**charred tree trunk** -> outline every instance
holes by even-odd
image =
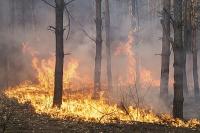
[[[131,13],[130,11],[131,21],[131,28],[135,37],[134,39],[138,39],[135,41],[137,45],[139,41],[138,40],[139,25],[139,16],[138,1],[136,0],[131,0],[130,2],[131,4],[130,5],[130,9]]]
[[[199,80],[198,75],[198,68],[197,57],[198,49],[197,51],[196,36],[196,30],[197,29],[193,28],[193,36],[192,34],[193,38],[192,41],[193,39],[193,73],[194,87],[194,91],[195,99],[198,100],[199,96],[199,85],[198,78]]]
[[[138,1],[136,0],[131,0],[131,5],[130,3],[131,7],[130,6],[131,10],[130,14],[131,18],[131,28],[134,40],[135,40],[133,45],[137,47],[139,43],[139,18],[138,5]],[[136,48],[135,49],[135,54],[136,66],[135,70],[136,72],[136,76],[135,74],[136,78],[135,82],[136,84],[136,88],[140,89],[139,88],[141,87],[140,82],[140,67],[139,54]]]
[[[197,57],[198,59],[197,52],[198,54],[197,42],[196,38],[197,36],[198,20],[196,19],[199,19],[198,14],[198,2],[196,1],[192,1],[191,4],[191,21],[192,25],[191,23],[192,27],[191,25],[192,29],[191,27],[192,31],[192,38],[191,36],[192,44],[193,60],[193,72],[194,88],[194,92],[195,100],[199,100],[199,89],[198,74],[198,64]]]
[[[15,15],[16,9],[15,0],[9,0],[10,12],[10,20],[9,24],[10,30],[10,34],[13,34],[14,32],[15,25],[16,21],[16,16]]]
[[[6,71],[5,76],[5,81],[6,79],[5,83],[6,83],[5,87],[8,88],[10,87],[10,77],[9,76],[10,72],[10,68],[9,57],[8,48],[6,51],[7,54],[5,56],[5,73]]]
[[[171,0],[164,0],[163,3],[164,7],[163,8],[163,20],[162,18],[161,22],[163,29],[162,47],[161,66],[161,73],[160,90],[160,96],[165,102],[168,98],[168,91],[169,77],[169,73],[170,57],[170,25],[170,14],[171,4]]]
[[[184,95],[187,96],[189,95],[188,85],[187,80],[188,82],[187,77],[186,64],[185,62],[183,77],[183,87]],[[184,54],[186,54],[184,58],[186,59],[184,59],[186,63],[187,61],[187,53]]]
[[[135,13],[136,9],[136,2],[137,4],[136,0],[131,0],[132,15],[135,16],[136,16],[136,11]]]
[[[56,6],[56,26],[55,30],[56,40],[56,58],[55,73],[54,90],[53,106],[56,107],[60,107],[62,103],[63,87],[63,71],[64,57],[63,40],[63,31],[64,33],[63,24],[63,20],[64,4],[64,0],[55,0]]]
[[[26,29],[26,11],[27,13],[26,9],[26,5],[27,7],[26,2],[25,0],[21,0],[21,21],[20,21],[22,28],[25,33]]]
[[[184,46],[186,54],[185,61],[186,63],[187,61],[187,54],[189,50],[190,52],[191,48],[191,42],[192,44],[191,40],[192,34],[191,19],[191,0],[188,0],[184,1],[184,9],[185,7],[184,16]],[[189,94],[187,81],[186,64],[184,67],[184,83],[183,81],[184,85],[183,83],[184,94],[187,96]]]
[[[95,64],[94,81],[94,92],[93,97],[94,99],[98,99],[100,98],[100,94],[99,94],[101,90],[101,67],[102,51],[102,23],[101,12],[101,8],[102,0],[96,0],[96,21],[95,19],[96,25],[96,51]]]
[[[36,1],[35,0],[31,0],[31,16],[32,20],[31,18],[32,22],[33,23],[31,23],[33,28],[32,28],[34,32],[36,31],[36,27],[37,23],[36,20],[36,16],[35,11],[36,11],[35,7],[36,5]]]
[[[139,9],[138,0],[134,0],[134,6],[135,6],[132,10],[132,12],[136,12],[134,13],[135,21],[135,28],[136,30],[134,34],[135,38],[135,45],[138,46],[139,44],[140,39],[138,38],[140,37],[139,34],[140,30],[139,32],[140,28],[139,30],[140,24]],[[137,50],[136,48],[135,54],[136,58],[135,57],[136,63],[136,85],[137,89],[140,89],[141,88],[140,77],[140,56],[138,51]]]
[[[182,8],[183,0],[174,0],[174,43],[173,47],[174,55],[174,92],[173,109],[173,117],[183,119],[183,104],[184,100],[183,93],[183,78],[185,61],[184,58],[185,58],[185,54],[184,50],[182,32]]]
[[[112,69],[111,65],[112,67],[111,62],[111,45],[110,30],[110,13],[109,0],[105,0],[105,22],[106,38],[106,46],[107,62],[107,73],[108,87],[108,91],[111,91],[112,89]]]

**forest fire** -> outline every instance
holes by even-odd
[[[123,82],[124,86],[131,85],[131,86],[135,86],[136,82],[136,76],[137,78],[136,69],[136,56],[134,52],[134,48],[133,44],[135,44],[134,39],[132,32],[130,32],[128,36],[128,40],[125,44],[123,43],[117,48],[115,52],[115,56],[119,56],[123,54],[126,56],[127,62],[127,73],[126,77],[119,77],[119,80],[123,79],[123,81],[121,83]],[[155,88],[158,88],[160,84],[160,80],[157,80],[153,78],[152,73],[151,71],[143,67],[142,66],[141,70],[138,70],[140,83],[142,86],[140,87],[145,88],[146,86],[144,85],[148,85],[151,86]]]
[[[181,127],[188,127],[192,128],[198,126],[200,122],[196,120],[195,119],[187,122],[184,122],[180,120],[176,120],[171,117],[167,115],[159,116],[154,113],[150,110],[141,109],[132,107],[129,107],[128,110],[129,113],[127,114],[123,111],[116,106],[118,105],[109,105],[102,99],[98,101],[91,100],[89,96],[87,98],[83,98],[79,97],[79,99],[70,99],[66,96],[64,97],[63,102],[61,109],[52,108],[53,90],[53,88],[45,88],[45,83],[41,84],[34,84],[30,82],[26,82],[26,83],[20,85],[13,88],[11,88],[4,93],[10,98],[15,98],[19,101],[17,102],[23,103],[30,102],[31,104],[35,109],[36,113],[49,115],[54,118],[57,118],[64,119],[68,117],[73,117],[80,118],[86,121],[92,121],[105,123],[120,122],[118,121],[130,123],[134,121],[153,123],[162,124],[167,124],[172,126]]]
[[[200,57],[199,52],[200,32],[198,32],[200,17],[200,2],[196,0],[87,0],[56,0],[52,1],[44,0],[34,0],[30,1],[22,0],[0,0],[0,25],[0,132],[56,132],[131,132],[178,132],[182,133],[195,132],[200,132],[200,90],[199,65],[198,61]]]
[[[65,119],[69,117],[72,117],[86,121],[98,122],[103,123],[111,123],[120,122],[131,123],[135,121],[142,122],[161,124],[178,127],[186,127],[193,128],[199,125],[200,122],[195,119],[187,122],[181,121],[183,120],[174,119],[169,115],[164,114],[159,116],[151,110],[131,106],[122,108],[119,108],[117,104],[107,104],[106,100],[102,97],[97,101],[91,99],[90,89],[92,86],[91,80],[80,76],[77,70],[79,66],[79,61],[76,59],[70,58],[65,68],[64,75],[64,92],[66,92],[63,99],[63,103],[60,109],[56,108],[52,108],[53,96],[54,61],[53,56],[46,60],[41,60],[36,57],[33,53],[37,53],[32,51],[31,54],[33,58],[32,62],[33,68],[37,71],[37,75],[38,83],[26,82],[5,91],[5,94],[10,98],[16,98],[19,103],[23,103],[30,102],[33,107],[38,114],[46,114],[54,118]],[[71,88],[75,88],[78,90],[82,90],[81,92],[74,90],[75,96],[70,98],[68,94]],[[144,80],[151,78],[149,71],[143,70]],[[82,95],[82,91],[85,89],[89,89],[86,96]],[[132,53],[127,57],[132,57]],[[85,88],[81,85],[85,83]],[[135,64],[130,63],[131,66]],[[129,61],[134,61],[133,59]]]

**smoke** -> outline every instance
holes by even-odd
[[[6,84],[13,85],[19,84],[21,82],[27,80],[34,80],[34,71],[31,66],[31,57],[23,54],[22,47],[23,42],[38,51],[38,56],[41,58],[47,58],[51,55],[55,55],[55,32],[47,30],[49,26],[55,26],[55,10],[39,0],[0,0],[0,5],[0,51],[1,55],[0,56],[0,71],[2,74],[0,77],[0,88],[6,87]],[[65,49],[65,53],[71,53],[71,55],[65,57],[65,62],[67,63],[69,58],[71,57],[79,59],[80,69],[81,74],[89,74],[92,80],[93,78],[95,51],[95,42],[91,40],[91,38],[95,39],[95,0],[77,0],[68,6],[68,8],[72,16],[70,25],[71,27],[69,39],[65,41],[64,45]],[[134,45],[132,50],[137,52],[139,56],[140,67],[151,72],[153,79],[158,80],[160,79],[160,69],[161,63],[160,61],[162,29],[160,23],[159,13],[161,9],[160,0],[158,2],[154,7],[148,7],[147,0],[140,0],[138,10],[140,18],[139,25],[140,30],[138,34],[139,41],[138,45]],[[130,12],[129,7],[130,4],[128,0],[110,0],[111,26],[112,53],[113,53],[112,57],[113,79],[117,79],[117,76],[126,74],[125,72],[127,67],[125,54],[117,57],[114,54],[116,49],[127,42],[131,26]],[[139,98],[140,106],[147,106],[152,108],[159,112],[162,111],[166,111],[170,110],[162,104],[159,99],[159,87],[155,87],[150,85],[145,85],[148,87],[141,89],[138,88],[137,93],[135,88],[117,88],[113,95],[115,101],[120,102],[127,98],[126,103],[130,105],[136,104]],[[103,39],[102,82],[107,83],[106,70],[105,33],[103,32],[104,40]],[[68,29],[67,25],[68,25],[67,15],[65,13],[65,38]],[[172,72],[173,74],[172,64],[170,66],[170,77],[173,81]],[[8,67],[5,62],[9,55],[10,66]],[[127,96],[130,92],[131,89],[133,95]],[[104,10],[102,15],[104,23]],[[172,90],[170,87],[170,93],[172,96]],[[5,82],[9,79],[9,83]],[[161,106],[163,110],[159,110]],[[53,1],[48,0],[53,4]],[[34,1],[34,6],[31,4]],[[103,30],[106,28],[103,25]],[[9,72],[5,71],[7,68]],[[13,2],[13,5],[9,2]]]

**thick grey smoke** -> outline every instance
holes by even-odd
[[[48,30],[48,26],[55,26],[55,13],[53,8],[48,6],[40,0],[0,0],[0,72],[1,73],[0,80],[0,88],[6,87],[8,85],[15,85],[25,80],[34,79],[33,69],[32,71],[30,57],[24,55],[22,51],[22,44],[25,43],[37,50],[41,58],[45,58],[55,54],[55,37],[54,32]],[[68,8],[72,16],[71,21],[71,27],[69,39],[65,41],[65,52],[73,53],[70,56],[80,59],[80,65],[82,70],[88,72],[93,77],[95,51],[95,44],[89,37],[95,39],[95,0],[77,0],[68,6]],[[152,78],[159,80],[160,76],[160,61],[162,29],[160,23],[160,21],[161,1],[157,0],[156,4],[151,4],[146,0],[139,0],[138,6],[140,32],[139,30],[139,44],[132,49],[135,50],[139,53],[140,66],[152,72]],[[111,26],[111,33],[113,60],[113,75],[121,75],[127,65],[123,56],[118,58],[113,55],[118,46],[127,42],[129,33],[131,26],[129,0],[110,0]],[[169,111],[163,107],[164,110],[159,110],[159,88],[148,87],[138,92],[139,98],[141,102],[139,106],[145,106],[147,105],[159,111]],[[106,81],[106,63],[105,44],[103,43],[102,81]],[[116,94],[118,103],[129,93],[129,89],[123,90],[117,89]],[[135,104],[136,99],[127,98],[128,104]],[[68,24],[67,15],[65,15],[65,20],[66,32],[68,29]],[[172,64],[171,62],[170,71],[170,76],[173,81],[172,71]],[[49,0],[50,3],[54,4],[54,0]],[[65,57],[65,62],[67,62],[69,57]],[[125,92],[122,97],[121,91]],[[172,94],[172,88],[170,88],[171,96]],[[132,93],[136,95],[135,89]],[[102,14],[104,20],[104,11]],[[9,58],[9,63],[6,62]],[[9,83],[7,82],[9,78]]]
[[[20,51],[22,43],[25,43],[36,49],[41,57],[45,58],[52,54],[55,54],[55,45],[54,32],[48,31],[48,26],[55,26],[55,17],[54,9],[39,0],[3,0],[0,2],[1,8],[1,31],[0,33],[2,50],[6,49],[10,49],[16,52],[9,52],[10,58],[14,58],[10,61],[21,65],[25,68],[21,70],[30,71],[30,74],[21,78],[21,71],[18,71],[14,64],[10,69],[14,69],[8,73],[12,74],[16,72],[20,73],[16,77],[17,80],[19,75],[21,80],[26,80],[33,77],[31,76],[31,66],[27,65],[27,63],[18,59],[27,60]],[[83,31],[84,29],[90,37],[95,39],[95,0],[77,0],[67,7],[73,17],[71,19],[71,26],[70,37],[65,43],[65,52],[71,52],[73,57],[80,59],[80,64],[83,70],[88,70],[92,77],[94,68],[95,44]],[[161,46],[161,42],[159,39],[161,36],[161,28],[159,21],[158,13],[160,8],[160,4],[153,8],[148,10],[146,0],[141,0],[139,4],[138,10],[140,18],[140,30],[139,34],[140,42],[138,46],[136,47],[140,56],[140,65],[148,70],[152,71],[152,75],[155,79],[159,79],[160,75],[160,56],[156,56],[155,54],[160,53]],[[110,3],[111,22],[112,50],[113,54],[116,49],[120,44],[125,44],[127,41],[129,32],[131,27],[130,11],[129,4],[130,6],[129,0],[111,0]],[[113,56],[113,75],[119,75],[122,70],[121,66],[127,67],[123,59],[119,59]],[[106,63],[105,44],[104,44],[102,67],[102,81],[106,81]],[[155,95],[150,93],[146,96],[149,100]],[[67,17],[65,14],[65,24],[67,27]],[[156,88],[156,93],[159,93],[158,88]],[[48,1],[54,5],[54,1]],[[154,102],[150,101],[153,107]],[[68,57],[64,58],[67,62]],[[156,11],[152,12],[155,7]],[[104,11],[102,15],[104,19]],[[8,54],[1,53],[6,56]],[[20,50],[15,50],[15,47]],[[2,71],[3,69],[5,66],[2,66]],[[14,54],[18,52],[18,55]],[[3,74],[7,76],[7,73]]]

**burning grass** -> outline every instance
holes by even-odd
[[[120,122],[131,123],[135,121],[142,122],[161,124],[178,127],[185,127],[194,128],[200,125],[199,121],[194,119],[186,122],[186,121],[172,119],[172,117],[168,115],[163,115],[159,116],[154,113],[150,110],[143,109],[131,107],[128,108],[128,114],[124,111],[117,107],[117,105],[110,105],[106,103],[103,99],[98,101],[92,100],[88,97],[76,99],[64,97],[62,106],[60,109],[52,108],[52,102],[53,96],[52,98],[53,91],[46,88],[44,88],[39,85],[34,84],[27,82],[16,87],[8,89],[5,93],[9,98],[16,98],[19,103],[23,103],[30,102],[35,109],[36,113],[41,114],[46,114],[53,118],[65,119],[69,117],[73,117],[81,119],[85,121],[105,123],[113,123]]]
[[[140,122],[160,124],[171,126],[179,127],[183,127],[194,128],[200,125],[200,121],[194,119],[189,121],[185,121],[174,119],[169,115],[166,114],[158,115],[151,110],[141,108],[133,107],[132,106],[122,109],[117,106],[117,104],[109,104],[102,98],[96,101],[91,99],[91,89],[93,85],[90,77],[86,74],[80,76],[78,71],[79,65],[79,61],[73,58],[70,58],[65,66],[64,75],[64,92],[68,92],[73,88],[77,88],[77,93],[79,89],[80,90],[89,90],[87,94],[81,95],[82,93],[75,94],[75,97],[71,97],[66,93],[65,93],[62,106],[60,109],[56,108],[52,108],[53,93],[54,79],[54,58],[50,58],[46,60],[39,60],[36,56],[34,51],[25,47],[24,46],[24,50],[31,54],[33,59],[32,61],[33,67],[36,70],[38,83],[26,82],[14,87],[8,89],[4,92],[8,98],[16,98],[19,103],[23,103],[30,102],[34,108],[36,113],[41,114],[45,114],[53,118],[57,118],[65,120],[69,117],[73,117],[79,119],[89,122],[106,123],[125,123]],[[123,45],[128,49],[125,48],[126,53],[127,51],[129,74],[127,77],[134,77],[135,65],[135,61],[131,52],[131,45],[133,40],[130,38],[126,45]],[[142,81],[148,80],[152,81],[152,77],[148,70],[144,71],[143,69],[143,77],[141,77]],[[127,81],[131,83],[135,81],[132,79],[126,79]],[[158,85],[156,81],[155,86]]]

